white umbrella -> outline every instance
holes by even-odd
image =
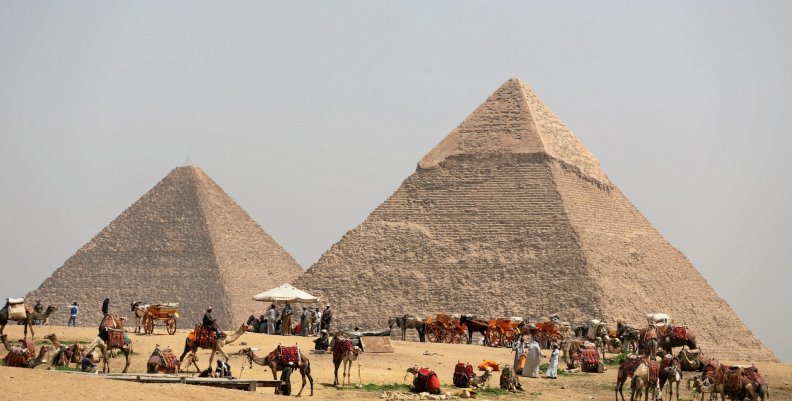
[[[311,295],[288,284],[284,284],[280,286],[261,293],[253,297],[253,300],[265,302],[284,303],[317,303],[319,299]]]

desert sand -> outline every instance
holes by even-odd
[[[0,400],[105,400],[188,400],[195,401],[225,399],[245,400],[274,398],[272,388],[261,388],[256,393],[179,384],[146,384],[121,382],[88,375],[79,375],[47,370],[46,364],[34,369],[0,367]],[[414,365],[426,366],[437,372],[446,391],[458,392],[451,384],[454,363],[464,360],[475,365],[485,358],[502,363],[510,363],[513,358],[508,349],[469,345],[435,344],[393,340],[395,354],[363,354],[360,360],[361,380],[362,384],[408,384],[410,379],[405,379],[405,369]],[[560,375],[557,380],[522,378],[526,392],[518,395],[481,394],[478,399],[599,400],[613,399],[616,367],[610,365],[605,373]],[[247,333],[226,348],[235,377],[272,379],[270,370],[257,365],[243,367],[243,357],[234,354],[244,346],[259,348],[258,355],[262,356],[270,351],[278,344],[298,344],[305,353],[313,348],[312,337],[287,337]],[[377,400],[382,393],[351,388],[339,390],[332,387],[333,369],[331,356],[308,353],[315,381],[314,400],[355,399]],[[180,329],[173,337],[157,327],[155,334],[148,336],[131,333],[134,352],[129,371],[145,373],[145,364],[155,345],[168,346],[180,355],[187,332]],[[772,400],[792,400],[792,364],[761,362],[756,364],[770,384]],[[90,341],[97,332],[96,328],[38,327],[36,339],[39,345],[44,335],[54,333],[62,340]],[[22,326],[7,326],[5,332],[13,342],[22,337]],[[124,357],[111,359],[111,371],[119,372],[123,369]],[[202,349],[199,353],[199,367],[207,368],[209,352]],[[299,389],[300,377],[296,373],[292,378],[292,385],[295,392]],[[683,385],[681,399],[691,399],[692,395]],[[358,383],[357,366],[353,370],[353,383]],[[497,387],[498,372],[490,383]],[[309,395],[310,391],[307,385],[303,396]],[[733,361],[743,363],[751,361]]]

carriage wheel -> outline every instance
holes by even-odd
[[[497,329],[491,327],[486,330],[487,345],[491,347],[501,347],[501,333],[499,333]]]
[[[427,338],[430,342],[437,343],[442,342],[442,337],[443,333],[441,328],[437,326],[428,326],[426,332]]]
[[[517,331],[515,330],[510,330],[506,332],[505,332],[502,337],[502,345],[508,348],[511,348],[518,336]]]
[[[154,324],[153,319],[150,317],[146,317],[144,321],[144,333],[147,334],[153,334]]]
[[[467,338],[463,332],[452,332],[448,337],[450,338],[449,342],[455,344],[461,344],[466,343]]]
[[[630,353],[637,353],[638,351],[638,345],[637,341],[627,341],[625,345],[626,347],[626,351]]]
[[[608,343],[607,350],[609,353],[616,354],[620,353],[622,348],[622,345],[620,340],[616,338],[612,338]]]
[[[167,331],[169,335],[174,335],[176,331],[176,320],[174,319],[170,319],[166,322],[167,326]]]
[[[542,331],[537,330],[534,334],[534,340],[539,344],[541,348],[547,348],[547,334]]]

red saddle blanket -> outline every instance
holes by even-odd
[[[676,339],[684,340],[688,340],[688,335],[686,327],[682,326],[676,326],[672,328],[672,337]]]
[[[716,360],[712,360],[704,368],[702,376],[709,378],[712,382],[717,383],[721,381],[722,375],[722,371],[720,363]]]
[[[648,383],[650,386],[654,386],[657,384],[659,375],[659,363],[653,360],[649,360],[647,365],[648,371]]]
[[[352,353],[354,350],[354,345],[350,339],[341,339],[334,343],[333,352],[333,362],[336,363],[342,360],[343,356]]]
[[[29,360],[35,357],[35,343],[31,340],[23,339],[19,341],[19,346],[14,346],[4,359],[6,366],[11,367],[26,367]]]
[[[580,359],[582,363],[589,365],[597,365],[599,362],[599,354],[596,349],[592,349],[586,348],[581,351],[580,355]]]
[[[196,323],[194,330],[192,334],[193,340],[200,348],[211,348],[213,343],[216,339],[216,331],[209,329],[202,325]]]
[[[766,384],[766,382],[759,373],[757,368],[755,367],[750,367],[743,370],[743,374],[752,382],[759,384],[761,386]]]
[[[298,346],[281,346],[281,357],[284,363],[284,364],[288,365],[291,361],[295,367],[300,365],[300,352]]]
[[[111,329],[107,329],[108,339],[108,346],[111,348],[120,348],[124,347],[125,343],[124,332],[123,330]]]
[[[736,392],[740,390],[742,386],[742,382],[743,372],[741,368],[737,367],[729,367],[726,371],[723,377],[724,390],[731,392]]]
[[[637,369],[641,365],[642,359],[636,356],[637,357],[629,357],[623,362],[625,371],[628,377],[632,377]]]

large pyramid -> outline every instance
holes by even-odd
[[[252,300],[252,296],[264,290],[293,280],[304,271],[289,254],[266,233],[209,177],[198,167],[177,167],[70,258],[35,290],[26,295],[29,300],[41,299],[42,303],[59,305],[62,309],[76,300],[82,307],[78,323],[84,325],[98,325],[101,315],[101,303],[105,296],[110,296],[112,311],[130,316],[129,304],[135,299],[151,303],[179,302],[181,314],[178,327],[187,328],[200,321],[206,305],[213,305],[213,314],[223,329],[233,329],[254,312],[262,312],[266,306]],[[51,319],[56,324],[65,324],[69,314],[60,312]]]
[[[426,316],[438,312],[476,314],[482,316],[516,316],[537,317],[557,312],[574,323],[601,316],[613,324],[618,318],[639,325],[647,312],[669,312],[678,323],[685,323],[697,334],[704,349],[711,355],[744,360],[772,360],[776,358],[750,331],[679,250],[670,245],[605,175],[596,159],[524,82],[513,78],[505,83],[420,161],[415,172],[404,181],[395,193],[330,249],[295,283],[336,305],[336,315],[341,326],[383,327],[386,317],[410,312]]]

